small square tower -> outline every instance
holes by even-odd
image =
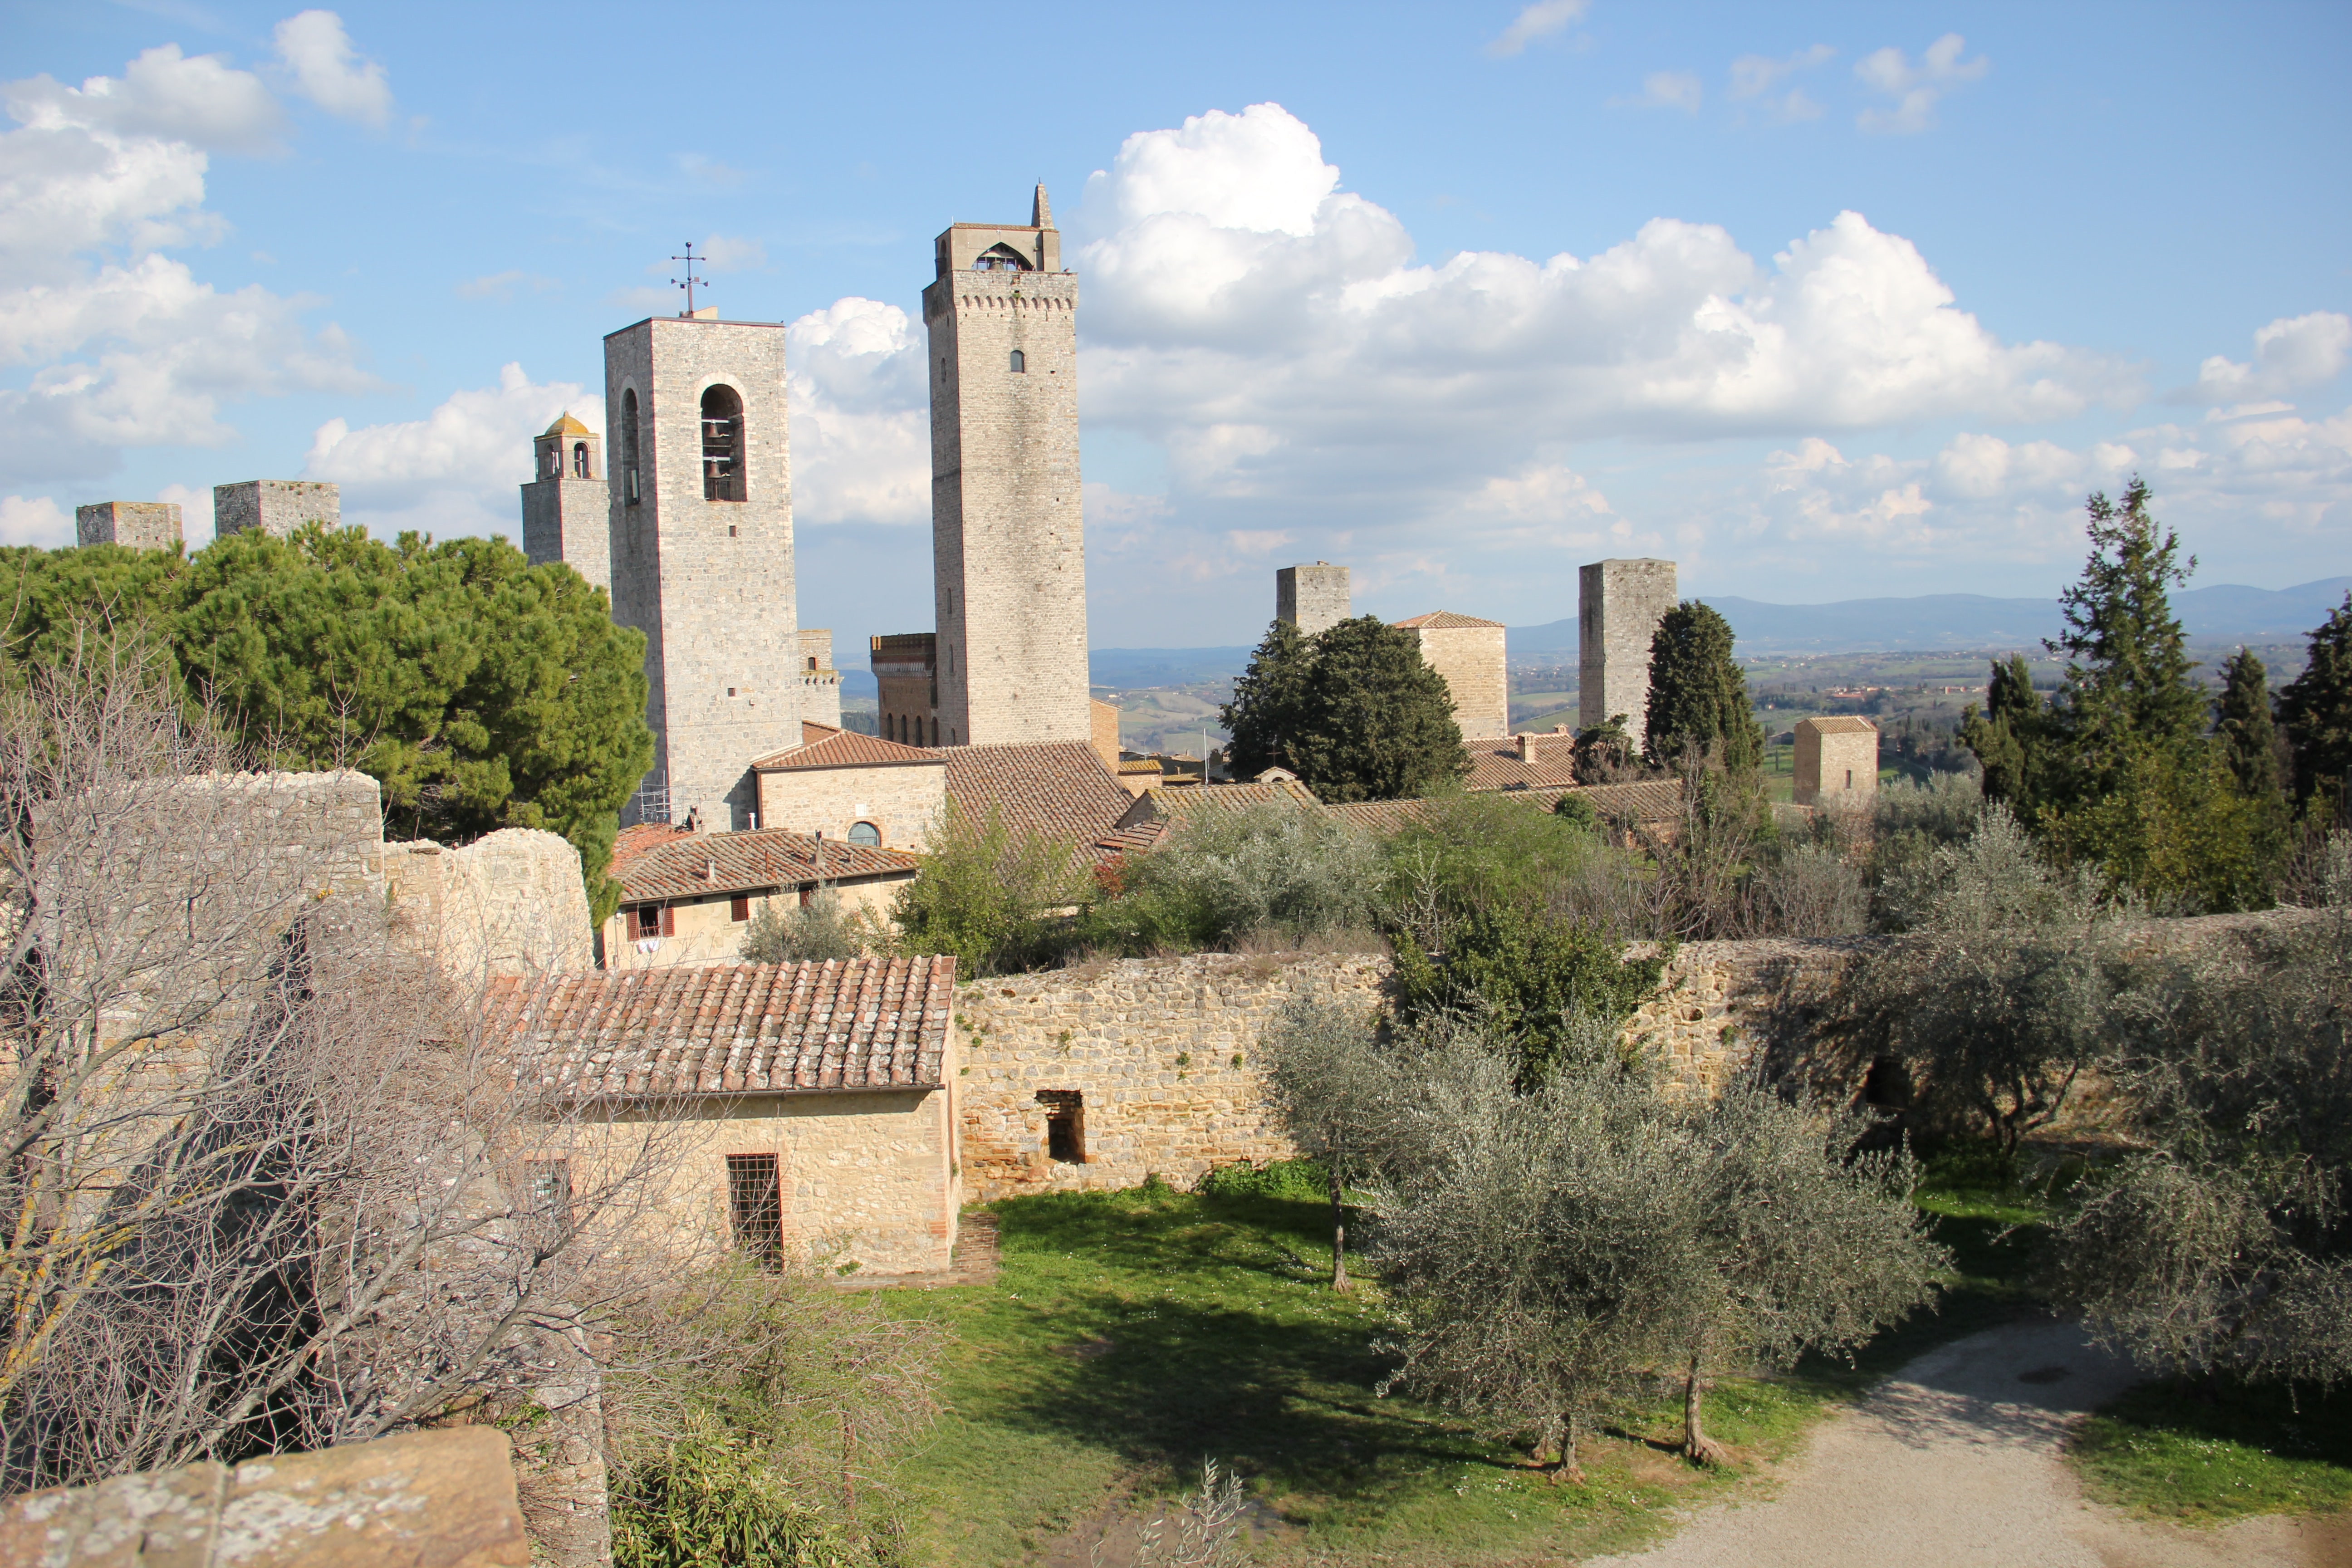
[[[759,805],[751,762],[800,744],[801,647],[797,629],[782,323],[728,321],[703,311],[692,317],[646,319],[604,339],[608,437],[615,443],[608,513],[613,619],[641,630],[646,637],[647,721],[656,736],[656,765],[623,820],[688,822],[713,830],[749,828]]]
[[[922,292],[930,386],[938,716],[947,745],[1091,741],[1075,340],[1077,280],[1060,268],[1059,238],[1041,184],[1027,226],[954,224],[935,241],[936,279]]]
[[[1277,569],[1276,618],[1295,625],[1304,637],[1311,637],[1352,616],[1349,567],[1319,562]]]
[[[1455,721],[1465,739],[1506,736],[1509,731],[1505,624],[1446,611],[1435,611],[1396,623],[1398,626],[1417,633],[1423,660],[1444,679],[1454,700]]]
[[[217,539],[255,528],[278,538],[288,537],[309,523],[317,522],[331,530],[340,527],[339,486],[331,482],[290,480],[251,480],[215,486],[215,534]]]
[[[1582,565],[1580,572],[1579,636],[1580,639],[1579,728],[1587,730],[1620,714],[1625,715],[1627,731],[1638,750],[1644,740],[1652,640],[1659,622],[1676,603],[1676,564],[1669,560],[1621,558]]]
[[[934,747],[943,742],[940,721],[936,633],[924,632],[872,636],[870,642],[870,668],[877,680],[880,736],[906,744]]]
[[[182,510],[178,504],[160,502],[111,501],[78,506],[75,513],[78,545],[110,544],[137,549],[178,549],[183,542]]]
[[[799,632],[799,667],[797,671],[801,688],[801,720],[838,729],[841,725],[841,676],[834,662],[832,632],[825,628],[802,628]]]
[[[1867,721],[1852,715],[1803,719],[1795,725],[1793,798],[1796,804],[1812,805],[1845,801],[1866,801],[1874,797],[1878,781],[1878,730]]]
[[[602,437],[567,412],[534,440],[534,479],[521,486],[522,546],[533,565],[559,562],[569,564],[591,585],[610,590],[611,501],[602,452]]]

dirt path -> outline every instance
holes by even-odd
[[[2216,1531],[2191,1531],[2146,1523],[2083,1499],[2058,1451],[2073,1422],[2135,1381],[2129,1366],[2089,1345],[2074,1326],[2043,1322],[2006,1326],[1948,1344],[1916,1361],[1860,1405],[1835,1416],[1787,1469],[1772,1500],[1697,1510],[1675,1538],[1645,1553],[1590,1561],[1585,1568],[2338,1568],[2352,1563],[2352,1521],[2254,1519]]]

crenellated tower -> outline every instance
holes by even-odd
[[[938,726],[947,745],[1091,739],[1076,366],[1076,279],[1064,269],[1045,187],[1038,185],[1027,226],[955,224],[936,239],[936,279],[923,292],[931,396]]]

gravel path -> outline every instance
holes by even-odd
[[[1788,1466],[1771,1500],[1696,1510],[1677,1536],[1647,1553],[1592,1560],[1586,1568],[2339,1568],[2352,1562],[2352,1522],[2258,1518],[2219,1530],[2192,1531],[2147,1523],[2083,1499],[2058,1451],[2076,1418],[2116,1395],[2135,1379],[2128,1365],[2090,1345],[2074,1325],[2044,1322],[2006,1326],[1950,1343],[1916,1361],[1858,1405],[1832,1418],[1803,1456]]]

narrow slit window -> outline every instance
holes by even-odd
[[[730,1219],[736,1246],[759,1258],[762,1267],[773,1270],[782,1265],[782,1210],[778,1154],[768,1152],[726,1155]]]
[[[741,398],[733,389],[722,385],[710,387],[703,394],[700,405],[701,451],[706,500],[739,502],[747,500],[743,468],[744,424]]]
[[[574,443],[572,454],[572,465],[575,477],[584,479],[592,477],[590,469],[589,450],[585,442]]]
[[[1025,374],[1025,356],[1024,351],[1016,349],[1010,353],[1010,369],[1013,374]]]
[[[622,403],[623,416],[624,494],[625,504],[636,504],[640,501],[638,405],[636,394],[631,389],[624,392]]]

